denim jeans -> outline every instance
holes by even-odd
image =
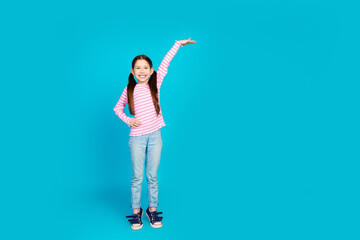
[[[148,194],[149,207],[158,207],[158,188],[157,171],[159,166],[161,154],[162,145],[161,132],[161,128],[151,133],[138,136],[130,136],[129,144],[131,159],[132,174],[131,183],[131,206],[134,210],[140,208],[141,204],[141,193],[142,183],[144,174],[145,154],[146,156],[146,171]]]

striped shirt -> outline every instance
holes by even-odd
[[[141,125],[138,127],[131,127],[129,136],[137,136],[153,132],[166,125],[163,119],[162,113],[160,107],[160,113],[158,117],[153,103],[151,94],[150,89],[148,83],[145,84],[136,84],[133,92],[134,102],[135,118],[141,121]],[[171,61],[177,52],[181,45],[177,40],[173,46],[165,56],[160,65],[157,71],[157,84],[159,103],[160,105],[160,89],[163,79],[167,73],[169,65]],[[130,121],[132,118],[128,117],[124,112],[124,106],[128,103],[127,94],[127,87],[125,87],[119,100],[114,108],[115,114],[125,123],[130,126]]]

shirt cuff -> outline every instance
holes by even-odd
[[[181,46],[182,47],[184,46],[182,45],[176,40],[175,41],[176,43],[174,44],[177,44]]]
[[[128,126],[130,126],[130,124],[131,118],[129,117],[127,117],[126,121],[125,121]]]

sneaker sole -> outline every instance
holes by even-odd
[[[146,216],[147,216],[150,223],[151,227],[156,228],[161,228],[162,227],[162,223],[159,225],[155,225],[151,224],[150,218],[149,217],[146,211]]]
[[[141,225],[137,227],[133,226],[131,226],[131,229],[134,230],[138,230],[142,228],[143,226],[143,224],[141,224]]]

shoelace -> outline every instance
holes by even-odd
[[[126,216],[126,218],[133,218],[128,220],[131,224],[141,224],[141,217],[140,213],[136,213],[138,214],[129,215],[131,216]]]
[[[159,222],[161,221],[163,217],[157,215],[164,213],[163,212],[159,212],[155,211],[154,212],[150,212],[150,216],[151,222]]]

